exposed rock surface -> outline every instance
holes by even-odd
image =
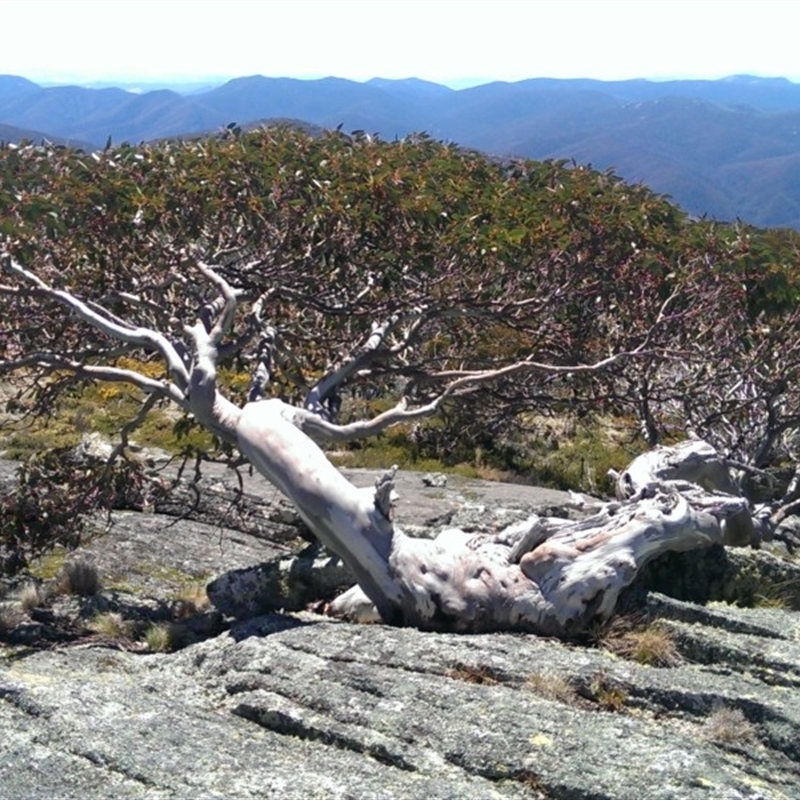
[[[769,798],[800,798],[800,615],[786,608],[741,608],[711,600],[764,600],[793,604],[798,596],[798,565],[762,552],[718,549],[657,564],[630,589],[629,603],[670,636],[674,649],[661,667],[647,666],[599,647],[522,635],[459,636],[336,622],[309,612],[269,613],[231,624],[209,611],[206,637],[174,653],[149,653],[80,631],[51,646],[0,643],[0,798],[416,798]],[[110,532],[86,545],[107,588],[97,597],[60,599],[39,615],[86,617],[103,608],[163,617],[184,584],[295,555],[306,543],[292,510],[256,478],[244,478],[248,502],[219,526],[213,516],[229,507],[233,480],[222,472],[211,476],[202,505],[158,509],[173,515],[115,512]],[[426,488],[414,474],[400,476],[398,518],[405,527],[422,533],[451,523],[473,528],[501,527],[535,509],[552,513],[570,498],[558,492],[448,478],[447,487]],[[361,485],[371,485],[374,472],[351,475]],[[14,586],[0,602],[11,606]]]

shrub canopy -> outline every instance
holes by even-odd
[[[373,326],[395,316],[408,320],[402,344],[384,347],[348,384],[354,396],[369,398],[404,393],[421,402],[438,388],[436,375],[494,367],[523,358],[563,366],[593,363],[613,353],[640,349],[648,354],[621,361],[605,374],[554,376],[535,369],[468,393],[465,415],[446,405],[447,435],[484,433],[492,442],[534,410],[605,412],[636,417],[652,439],[689,427],[744,460],[766,462],[788,449],[798,420],[798,235],[689,219],[665,198],[606,172],[566,162],[502,162],[422,135],[395,142],[333,132],[317,137],[286,127],[184,142],[121,147],[91,154],[46,146],[4,146],[0,152],[0,230],[2,249],[48,283],[165,334],[179,330],[206,299],[189,265],[198,251],[246,298],[263,297],[283,355],[274,365],[272,392],[299,400],[322,374],[366,340]],[[0,286],[4,328],[0,343],[0,370],[38,380],[40,408],[51,408],[61,390],[81,377],[80,364],[115,362],[123,358],[156,365],[156,353],[111,340],[30,287],[23,289],[6,273]],[[230,351],[233,371],[249,369],[256,343]],[[62,359],[42,359],[44,353],[61,353]]]

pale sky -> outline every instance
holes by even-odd
[[[535,77],[619,79],[716,78],[745,73],[800,81],[800,2],[787,0],[479,0],[0,0],[0,74],[17,74],[39,82],[142,81],[222,79],[255,74],[308,78],[331,75],[353,79],[417,77],[456,86],[498,80],[512,81]]]

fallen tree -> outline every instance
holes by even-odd
[[[391,334],[415,329],[416,317],[375,325],[365,345],[314,384],[302,407],[264,397],[275,347],[274,329],[262,321],[264,296],[254,299],[248,325],[261,331],[260,356],[247,402],[242,408],[224,396],[216,384],[217,360],[237,317],[237,292],[218,272],[198,259],[193,268],[217,292],[179,339],[125,321],[100,306],[50,285],[7,254],[2,256],[4,273],[18,282],[5,291],[27,292],[58,304],[106,337],[157,351],[167,363],[169,378],[157,380],[129,369],[75,362],[65,353],[36,353],[19,359],[16,366],[48,365],[71,370],[85,378],[132,383],[153,398],[166,398],[179,404],[215,435],[236,446],[245,458],[293,502],[312,532],[351,567],[360,588],[333,606],[341,614],[363,604],[362,591],[387,623],[442,630],[479,631],[511,629],[568,635],[613,612],[618,595],[646,562],[663,551],[692,549],[722,542],[723,520],[746,511],[746,502],[729,494],[705,492],[695,484],[667,481],[643,485],[628,502],[606,505],[598,514],[580,523],[535,518],[492,537],[470,535],[458,530],[447,531],[433,541],[408,538],[392,522],[392,469],[368,492],[353,487],[326,458],[316,441],[341,441],[372,434],[394,424],[432,414],[445,399],[471,387],[517,373],[537,371],[547,374],[597,372],[621,359],[635,357],[639,352],[619,353],[592,365],[554,366],[527,359],[490,371],[452,371],[437,377],[445,383],[433,400],[416,407],[406,398],[373,419],[337,424],[330,402],[348,376],[372,360]]]
[[[142,391],[141,411],[121,432],[122,443],[159,402],[173,402],[231,452],[236,450],[292,501],[314,534],[348,564],[361,587],[333,606],[345,614],[372,604],[385,622],[453,630],[523,629],[566,635],[612,613],[618,595],[647,561],[667,549],[687,549],[730,540],[730,519],[750,519],[747,504],[722,485],[702,487],[679,475],[635,481],[621,499],[580,524],[539,518],[489,538],[452,530],[433,542],[410,539],[392,521],[392,470],[369,493],[350,486],[319,446],[369,437],[397,424],[411,425],[461,403],[490,436],[530,410],[637,410],[651,443],[696,375],[713,385],[715,371],[729,365],[714,348],[748,319],[747,356],[766,319],[752,319],[737,255],[741,241],[715,238],[708,226],[691,227],[674,208],[642,187],[628,187],[612,176],[556,164],[504,166],[426,139],[389,144],[335,135],[320,140],[265,132],[250,139],[126,149],[81,157],[41,147],[5,152],[2,164],[11,189],[1,188],[0,295],[8,327],[0,341],[0,374],[20,377],[37,411],[46,412],[65,390],[92,382],[128,383]],[[762,452],[783,450],[796,418],[779,386],[769,396],[775,422],[760,437]],[[757,407],[737,389],[723,417],[724,425]],[[252,376],[244,392],[221,367]],[[698,416],[709,431],[718,418],[704,403]],[[794,349],[781,378],[782,388],[794,373]]]

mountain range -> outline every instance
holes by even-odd
[[[256,76],[238,78],[206,91],[186,93],[163,89],[137,93],[118,88],[44,87],[19,76],[0,76],[0,141],[41,138],[88,149],[126,141],[132,143],[215,132],[232,121],[244,127],[266,120],[289,119],[344,131],[363,130],[390,139],[418,131],[496,156],[566,159],[614,171],[628,181],[641,182],[670,197],[687,212],[725,220],[740,219],[759,226],[800,227],[800,85],[784,79],[737,76],[716,81],[621,81],[534,79],[512,83],[496,82],[458,91],[420,79],[392,80],[376,78],[363,83],[336,78],[305,80]]]

